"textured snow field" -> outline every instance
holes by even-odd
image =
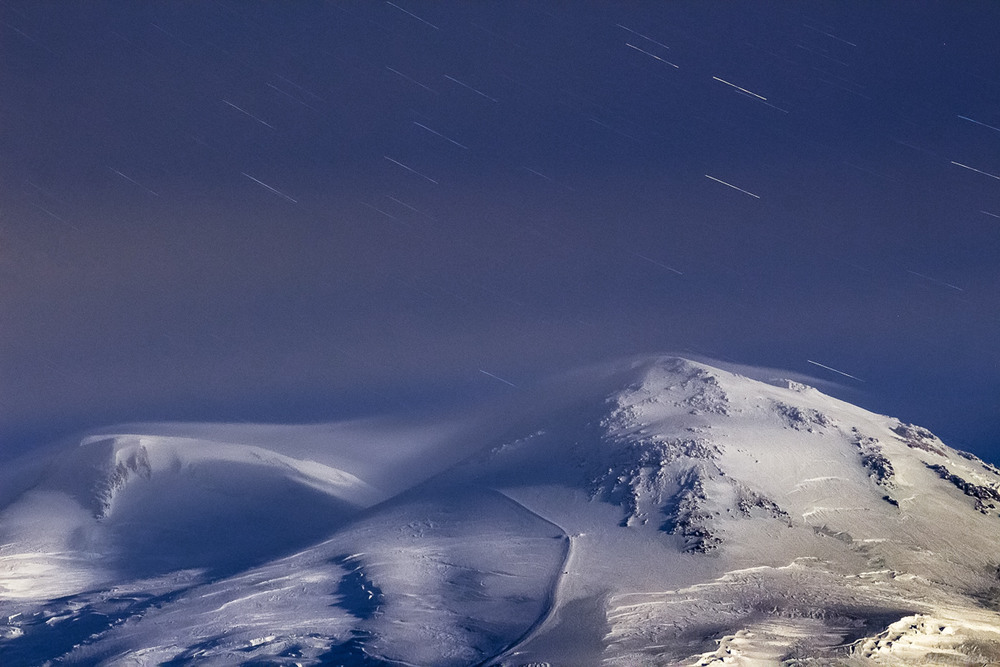
[[[763,381],[666,356],[593,370],[545,388],[533,401],[450,422],[407,426],[372,422],[306,427],[147,425],[88,435],[43,466],[23,464],[21,477],[5,473],[0,514],[0,661],[4,664],[247,664],[550,665],[997,664],[1000,660],[1000,475],[993,466],[951,449],[926,430],[854,407],[789,379]]]

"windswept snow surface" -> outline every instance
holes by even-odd
[[[45,469],[35,466],[3,493],[0,515],[0,661],[4,664],[277,664],[556,665],[999,664],[1000,653],[1000,470],[944,444],[925,429],[849,405],[793,379],[764,382],[671,356],[628,361],[552,383],[522,405],[463,422],[465,430],[415,429],[416,447],[391,456],[374,428],[370,434],[376,464],[363,465],[366,430],[323,427],[156,426],[88,436]]]

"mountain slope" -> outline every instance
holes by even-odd
[[[906,617],[940,620],[950,630],[929,643],[947,654],[964,650],[998,656],[1000,634],[982,628],[1000,628],[997,606],[1000,523],[996,500],[1000,479],[997,468],[948,447],[924,429],[864,411],[795,382],[762,383],[685,360],[667,358],[637,364],[635,378],[623,389],[609,393],[591,421],[568,431],[558,422],[532,425],[532,437],[503,442],[470,467],[484,481],[498,486],[533,510],[556,519],[574,539],[579,572],[566,599],[598,600],[605,613],[603,660],[618,664],[686,663],[702,653],[714,656],[715,641],[729,637],[720,657],[773,660],[794,655],[900,661],[904,643],[874,639],[887,625]],[[593,523],[589,508],[597,500],[617,507],[622,529],[617,534]],[[517,660],[554,658],[550,646],[560,644],[543,636],[520,648]],[[548,470],[541,461],[576,460],[560,472],[524,481],[516,475],[518,469]],[[631,531],[637,545],[622,556],[622,534]],[[576,488],[575,496],[548,488]]]
[[[865,411],[790,379],[763,382],[682,359],[658,356],[586,373],[546,387],[529,404],[465,432],[467,458],[391,498],[347,472],[270,451],[265,444],[239,445],[152,434],[91,438],[0,513],[0,585],[5,586],[0,612],[10,618],[0,641],[0,658],[60,659],[69,664],[234,664],[566,664],[830,664],[990,664],[1000,657],[1000,470],[946,445],[925,429]]]
[[[350,515],[380,499],[379,491],[348,473],[309,461],[297,460],[257,447],[145,435],[113,435],[87,438],[57,460],[33,487],[0,512],[0,589],[7,598],[69,595],[106,582],[190,568],[230,570],[268,559],[325,537]]]

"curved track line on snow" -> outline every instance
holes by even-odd
[[[475,667],[501,666],[501,660],[512,655],[518,648],[537,635],[540,629],[550,621],[559,605],[559,592],[563,579],[563,573],[568,572],[568,565],[573,553],[573,539],[562,526],[530,509],[505,493],[494,490],[533,516],[556,528],[562,533],[564,540],[564,550],[563,557],[547,591],[545,606],[542,612],[531,626],[521,635],[493,656],[476,664]]]

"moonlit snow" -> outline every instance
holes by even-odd
[[[296,427],[177,424],[131,425],[86,434],[54,451],[47,465],[24,461],[3,472],[0,517],[0,662],[6,665],[237,665],[541,665],[998,664],[1000,655],[1000,470],[948,446],[925,429],[846,404],[800,382],[746,369],[755,379],[675,357],[655,357],[592,368],[553,381],[522,399],[446,421],[407,424],[386,420]]]

